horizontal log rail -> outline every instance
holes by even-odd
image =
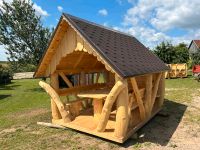
[[[66,96],[66,95],[79,93],[85,91],[98,89],[102,88],[106,88],[107,87],[105,83],[95,83],[97,84],[87,85],[81,85],[69,88],[60,89],[55,92],[57,92],[59,96]]]
[[[70,75],[71,74],[77,74],[82,72],[87,73],[93,73],[104,72],[107,70],[105,68],[101,69],[79,69],[75,68],[77,69],[71,69],[57,70],[54,72],[58,73],[62,72],[62,73]]]

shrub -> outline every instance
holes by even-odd
[[[8,65],[1,65],[0,63],[0,84],[6,84],[11,82],[12,76],[13,75],[11,70]]]

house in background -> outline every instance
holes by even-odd
[[[192,40],[188,48],[189,49],[189,53],[190,55],[196,53],[200,48],[200,40]]]

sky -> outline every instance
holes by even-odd
[[[44,0],[31,0],[34,4],[33,6],[36,11],[36,13],[42,17],[42,22],[44,26],[51,28],[56,26],[61,15],[64,12],[108,27],[125,32],[134,36],[147,47],[154,48],[158,44],[163,41],[168,41],[177,44],[181,42],[188,44],[194,39],[200,39],[200,1],[198,0],[131,0]],[[0,46],[0,60],[6,60],[7,55],[5,53],[5,46]],[[0,8],[2,4],[2,0],[0,0]],[[11,2],[13,0],[5,0]]]

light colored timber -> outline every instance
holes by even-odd
[[[105,101],[101,115],[99,123],[97,127],[97,131],[101,132],[105,131],[106,125],[108,121],[108,120],[111,110],[112,107],[114,102],[115,102],[117,97],[122,90],[124,87],[125,89],[125,86],[123,82],[121,81],[117,81],[113,88],[112,88]]]
[[[71,82],[70,81],[63,72],[59,72],[59,74],[68,86],[70,88],[74,87],[73,86]]]
[[[71,94],[75,94],[85,91],[94,90],[104,88],[106,87],[106,84],[102,83],[97,83],[99,84],[87,85],[81,85],[70,88],[66,88],[57,90],[58,95],[63,96],[65,96]]]
[[[152,74],[150,74],[146,76],[146,80],[145,87],[146,91],[145,89],[145,103],[144,104],[146,112],[146,116],[149,117],[151,116],[151,111],[150,113],[151,106],[151,102],[152,102],[151,98],[152,92]]]
[[[150,111],[151,113],[155,102],[155,101],[158,90],[159,83],[162,75],[162,73],[157,73],[159,74],[155,77],[157,78],[155,79],[153,88],[152,93],[151,102]]]
[[[99,99],[103,99],[107,97],[111,89],[106,89],[108,88],[104,89],[101,89],[93,90],[82,92],[81,92],[78,94],[76,95],[83,98],[90,98]]]
[[[61,119],[61,115],[56,104],[52,98],[51,100],[51,104],[52,118],[55,119]],[[55,74],[51,74],[50,78],[51,86],[56,90],[60,89],[59,88],[58,78],[58,74],[56,72]]]
[[[96,129],[98,123],[94,118],[92,115],[92,111],[91,114],[85,114],[81,115],[81,114],[77,117],[73,121],[68,123],[64,123],[61,119],[59,120],[52,120],[54,124],[63,126],[80,131],[100,137],[106,139],[120,143],[122,143],[126,140],[145,124],[152,118],[161,110],[159,109],[154,113],[152,114],[150,118],[146,119],[146,120],[139,123],[139,124],[132,128],[128,129],[127,133],[123,138],[119,138],[115,136],[114,136],[113,132],[115,127],[115,121],[109,120],[107,124],[105,132],[98,132]]]
[[[74,65],[73,67],[74,69],[77,68],[78,64],[80,63],[84,56],[84,53],[80,54],[80,55],[78,59]]]
[[[131,78],[131,81],[133,90],[133,94],[135,94],[136,100],[138,104],[139,108],[140,114],[141,119],[144,120],[146,118],[144,104],[143,106],[143,101],[140,94],[137,83],[135,79],[136,78]]]
[[[160,88],[160,94],[159,92],[160,97],[159,98],[159,102],[158,106],[161,107],[163,105],[165,92],[165,73],[163,72],[161,77],[161,81],[160,84],[161,84],[159,88]]]
[[[39,84],[44,90],[45,88],[45,91],[49,94],[51,98],[55,103],[58,108],[59,111],[61,115],[64,122],[69,122],[71,121],[69,111],[66,111],[65,108],[64,104],[62,103],[58,95],[52,87],[48,84],[42,81],[40,81]]]
[[[82,73],[80,72],[88,73],[92,73],[101,72],[105,71],[104,67],[103,69],[81,69],[75,68],[77,69],[70,69],[58,70],[54,71],[58,73],[61,72],[62,72],[69,75],[71,74]]]
[[[100,119],[101,114],[103,106],[103,99],[93,99],[93,103],[94,113],[94,119],[98,122]]]
[[[117,110],[116,119],[114,135],[119,138],[122,138],[126,136],[128,125],[129,120],[128,111],[128,91],[127,84],[126,82],[126,87],[120,92],[117,98]]]
[[[67,128],[63,126],[50,123],[42,122],[37,122],[37,125],[40,125],[48,127],[55,128],[65,129]]]

